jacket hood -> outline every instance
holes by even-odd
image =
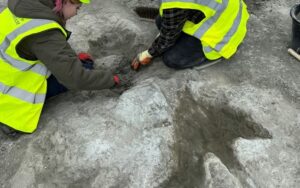
[[[45,19],[52,20],[57,22],[63,26],[65,24],[64,23],[60,17],[53,12],[54,4],[54,0],[9,0],[8,3],[8,7],[12,13],[18,17],[29,18],[41,19]]]

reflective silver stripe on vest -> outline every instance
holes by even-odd
[[[5,85],[4,84],[0,82],[0,93],[7,94],[7,95],[15,97],[19,99],[33,104],[44,103],[44,102],[46,95],[44,94],[34,94],[24,90],[18,88]]]
[[[199,29],[199,30],[195,32],[194,36],[199,39],[203,37],[202,36],[206,33],[208,29],[210,29],[213,24],[217,21],[227,7],[229,2],[229,0],[223,0],[223,2],[222,4],[218,4],[218,5],[215,10],[216,10],[216,14],[210,18],[206,21],[204,23]]]
[[[234,34],[235,33],[237,32],[238,28],[240,25],[242,19],[243,5],[242,1],[240,1],[239,13],[234,22],[233,25],[227,33],[221,42],[218,43],[215,48],[216,51],[221,51],[222,49],[229,41]],[[213,49],[211,47],[207,46],[205,47],[204,48],[204,52],[209,53],[214,50]]]
[[[53,22],[55,21],[38,19],[33,19],[8,35],[7,35],[5,39],[0,46],[0,58],[1,58],[12,66],[21,71],[25,71],[30,70],[43,76],[46,76],[48,71],[46,67],[42,64],[36,64],[32,65],[26,62],[21,61],[17,60],[5,53],[5,52],[10,45],[11,41],[15,39],[21,34],[30,30],[36,27],[48,24]]]
[[[215,50],[220,51],[221,51],[224,46],[228,43],[231,38],[237,31],[240,25],[242,19],[243,5],[242,1],[240,0],[240,4],[238,16],[236,18],[233,24],[233,25],[229,31],[220,43],[216,45]]]
[[[212,48],[208,46],[204,46],[203,49],[203,50],[205,53],[209,53],[213,51],[213,49]]]
[[[162,3],[169,2],[179,2],[190,3],[194,3],[206,6],[214,10],[216,10],[220,5],[220,3],[219,3],[214,0],[161,0]]]

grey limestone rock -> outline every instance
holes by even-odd
[[[158,1],[138,0],[100,0],[92,2],[91,6],[84,6],[78,16],[71,20],[67,26],[74,33],[70,42],[76,51],[85,51],[91,53],[96,60],[97,68],[106,68],[114,70],[120,65],[131,75],[132,85],[120,95],[112,90],[72,92],[65,93],[50,100],[46,103],[37,131],[30,135],[23,135],[16,139],[11,139],[0,133],[0,184],[2,188],[17,187],[36,187],[41,188],[66,187],[109,188],[113,187],[128,188],[147,188],[158,187],[162,188],[243,187],[255,188],[262,187],[282,187],[297,188],[300,184],[300,63],[286,53],[291,37],[291,20],[289,16],[289,8],[299,1],[273,0],[258,1],[247,0],[250,16],[247,37],[235,56],[216,65],[203,70],[191,69],[177,71],[167,68],[158,57],[151,65],[138,72],[131,73],[127,66],[135,54],[147,48],[158,33],[153,23],[141,21],[133,11],[134,6],[158,6]],[[0,3],[0,10],[5,4],[3,0]]]

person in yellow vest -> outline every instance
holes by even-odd
[[[87,69],[83,65],[75,52],[70,46],[67,41],[70,34],[65,28],[66,21],[77,14],[77,10],[81,7],[82,3],[89,4],[90,0],[8,0],[8,7],[0,13],[0,127],[7,133],[15,133],[15,131],[26,133],[31,133],[36,130],[45,99],[51,97],[68,90],[97,90],[110,88],[121,83],[119,77],[106,70]]]
[[[238,46],[242,43],[247,31],[246,27],[249,16],[246,4],[241,0],[162,0],[160,6],[160,16],[156,19],[156,23],[160,31],[159,35],[152,44],[150,48],[138,54],[131,64],[133,69],[138,70],[141,66],[149,64],[155,57],[161,56],[164,63],[169,67],[176,69],[183,69],[210,63],[220,58],[229,59],[237,50]]]

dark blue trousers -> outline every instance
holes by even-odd
[[[59,83],[57,79],[56,79],[54,75],[50,75],[48,79],[47,80],[47,88],[46,99],[48,99],[52,97],[65,92],[69,90],[63,85]],[[94,69],[94,62],[92,61],[81,61],[82,65],[85,69],[90,69],[88,70]]]
[[[174,46],[170,47],[167,51],[162,54],[162,59],[165,65],[171,68],[177,69],[181,69],[190,68],[196,66],[198,66],[207,61],[207,60],[202,49],[202,45],[200,40],[196,38],[186,34],[182,32],[178,39],[177,40]],[[156,19],[156,24],[159,30],[161,27],[162,20],[160,16],[159,15]]]
[[[69,90],[64,86],[58,82],[58,80],[54,77],[56,76],[51,75],[47,80],[47,88],[46,99],[50,98],[57,95],[65,92]]]

